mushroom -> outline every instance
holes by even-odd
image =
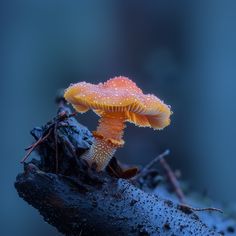
[[[90,165],[95,162],[97,171],[101,171],[104,170],[113,156],[117,148],[121,147],[125,144],[122,138],[125,126],[125,120],[141,127],[150,127],[157,130],[162,129],[170,124],[170,119],[171,111],[169,106],[165,104],[157,97],[151,94],[143,94],[142,90],[136,86],[134,82],[126,77],[120,76],[110,79],[104,83],[100,83],[96,85],[84,82],[80,82],[72,85],[66,89],[64,96],[67,101],[72,104],[76,111],[83,113],[91,109],[100,117],[98,128],[93,133],[95,140],[90,149],[83,154],[81,158],[85,159]]]

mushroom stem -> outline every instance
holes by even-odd
[[[105,113],[101,114],[97,131],[93,132],[95,139],[93,144],[91,147],[81,158],[85,159],[89,164],[96,163],[96,168],[98,172],[104,170],[113,156],[117,148],[123,146],[124,142],[122,139],[123,133],[125,126],[125,121],[126,119],[123,113],[113,112],[111,113]]]

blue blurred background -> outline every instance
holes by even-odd
[[[172,124],[160,133],[147,128],[139,128],[129,123],[125,133],[125,146],[117,152],[116,156],[122,161],[135,164],[145,164],[166,148],[171,148],[171,155],[168,160],[173,168],[181,170],[183,179],[188,181],[192,188],[201,192],[205,190],[210,197],[228,204],[234,204],[236,193],[235,179],[236,175],[235,135],[236,99],[236,49],[235,45],[236,1],[209,1],[168,1],[164,0],[152,1],[96,1],[28,0],[12,1],[1,1],[1,11],[2,59],[1,94],[1,158],[0,175],[1,191],[0,236],[61,235],[52,227],[45,223],[39,213],[18,197],[13,185],[17,173],[23,171],[19,161],[24,155],[24,148],[32,142],[29,132],[33,127],[43,124],[53,117],[57,111],[53,100],[58,89],[67,87],[72,82],[85,81],[95,83],[103,81],[117,75],[125,75],[134,80],[145,92],[157,95],[173,108]],[[80,121],[92,130],[96,128],[98,118],[93,112],[77,116]]]

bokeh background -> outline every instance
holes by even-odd
[[[116,75],[124,75],[130,77],[147,93],[153,93],[172,106],[174,112],[171,125],[161,132],[128,124],[125,134],[126,145],[115,154],[122,161],[135,164],[146,164],[159,153],[167,148],[171,149],[171,156],[167,159],[174,169],[181,169],[183,179],[195,190],[201,192],[205,191],[212,198],[228,204],[234,204],[236,196],[236,168],[235,143],[236,127],[235,123],[236,111],[236,62],[236,35],[235,31],[236,15],[236,1],[200,1],[168,1],[164,0],[152,1],[114,1],[110,0],[100,1],[24,0],[1,1],[1,55],[3,55],[0,85],[1,91],[1,134],[0,197],[1,201],[0,220],[0,236],[61,235],[52,227],[44,222],[39,213],[18,197],[13,185],[17,173],[23,171],[19,161],[24,155],[24,148],[33,142],[29,132],[33,127],[43,124],[56,114],[54,99],[58,89],[67,87],[72,82],[85,81],[95,83],[104,81]],[[98,117],[90,111],[89,113],[78,116],[79,121],[88,126],[91,130],[95,129]]]

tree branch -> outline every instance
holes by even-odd
[[[85,168],[82,175],[74,178],[43,172],[39,170],[36,166],[30,164],[25,166],[25,173],[18,176],[15,185],[20,196],[39,211],[47,222],[55,226],[58,230],[66,235],[79,235],[82,229],[82,235],[112,235],[130,235],[218,235],[204,225],[195,213],[169,201],[147,193],[134,186],[127,180],[114,178],[102,173],[88,172]]]
[[[61,105],[57,117],[41,128],[36,128],[31,132],[36,140],[36,144],[31,147],[36,150],[40,157],[39,161],[33,160],[24,165],[24,173],[18,175],[15,186],[20,196],[31,205],[36,208],[48,223],[56,227],[58,230],[66,235],[74,236],[83,235],[145,235],[218,235],[214,230],[207,227],[191,209],[184,208],[179,205],[144,191],[128,180],[112,177],[108,171],[104,172],[96,172],[93,168],[89,168],[86,162],[80,159],[79,156],[92,145],[93,137],[86,127],[80,125],[74,117],[70,115],[70,110],[66,107]],[[49,133],[50,129],[54,131]]]

